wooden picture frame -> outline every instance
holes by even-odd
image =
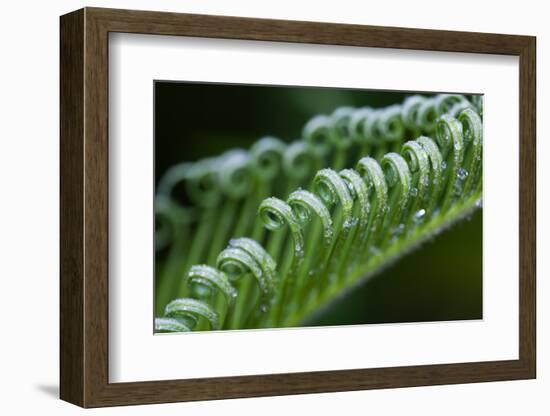
[[[343,391],[536,378],[535,294],[536,232],[536,153],[535,149],[536,105],[536,42],[534,37],[521,36],[336,24],[92,8],[86,8],[62,16],[60,22],[61,180],[60,315],[60,395],[62,399],[83,407],[92,407]],[[281,374],[126,383],[109,383],[108,372],[108,67],[108,36],[112,32],[285,42],[512,55],[519,56],[520,74],[519,86],[520,142],[520,194],[519,345],[519,359],[515,360]]]

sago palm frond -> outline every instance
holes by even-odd
[[[351,287],[365,280],[481,206],[482,178],[482,126],[480,102],[457,95],[440,95],[430,98],[414,95],[400,104],[381,109],[341,107],[329,116],[316,116],[305,125],[302,139],[288,145],[272,137],[262,138],[248,150],[231,150],[218,157],[179,165],[168,171],[159,184],[156,205],[157,222],[156,247],[168,252],[166,261],[157,271],[159,278],[155,327],[157,332],[183,332],[193,330],[260,328],[297,326]],[[182,183],[185,187],[189,202],[185,206],[175,201],[174,192]]]

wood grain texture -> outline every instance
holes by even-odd
[[[519,262],[519,274],[520,282],[519,293],[520,317],[519,322],[520,358],[530,373],[531,377],[536,378],[536,41],[533,37],[520,55],[520,101],[519,105],[520,123],[519,129],[520,173],[519,193],[520,197],[519,216],[520,255]]]
[[[106,9],[86,8],[61,17],[61,335],[61,398],[81,406],[89,407],[311,393],[534,378],[536,365],[535,308],[535,104],[535,37],[351,25]],[[108,70],[108,32],[117,32],[336,45],[515,55],[520,56],[520,274],[520,355],[519,360],[300,373],[129,383],[108,383]]]
[[[84,346],[84,322],[83,307],[84,301],[83,278],[84,233],[83,224],[83,173],[84,169],[83,146],[84,120],[84,80],[83,76],[84,62],[84,12],[80,10],[61,19],[60,26],[60,148],[60,322],[60,398],[79,405],[84,405],[83,380],[85,370],[82,353]]]

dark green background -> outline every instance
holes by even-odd
[[[407,94],[394,92],[319,88],[190,83],[156,81],[155,86],[155,173],[157,181],[170,166],[183,161],[193,161],[204,157],[219,155],[225,150],[237,147],[248,148],[261,136],[272,135],[286,141],[299,140],[304,124],[315,114],[328,114],[339,106],[361,106],[382,107],[403,101]],[[482,319],[482,215],[479,211],[473,217],[454,226],[350,292],[308,321],[308,325],[330,325],[476,319]]]

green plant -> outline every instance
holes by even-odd
[[[157,311],[166,316],[156,319],[155,329],[162,332],[183,332],[189,330],[230,329],[295,326],[341,294],[481,206],[481,171],[482,127],[480,102],[457,95],[440,95],[430,98],[415,95],[407,98],[403,104],[380,109],[341,107],[329,116],[315,116],[304,128],[303,139],[287,145],[272,137],[260,139],[249,151],[232,150],[219,157],[177,166],[170,170],[159,184],[156,208],[159,226],[156,234],[157,248],[170,248],[158,290]],[[174,201],[173,192],[183,182],[193,204],[184,207]],[[405,142],[405,137],[417,137]]]

